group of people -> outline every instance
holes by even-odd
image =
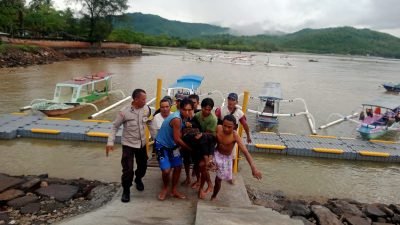
[[[144,191],[144,186],[142,179],[146,172],[148,158],[146,152],[145,127],[148,126],[154,142],[153,146],[161,171],[163,186],[158,196],[158,200],[165,200],[169,193],[171,197],[182,199],[187,197],[177,190],[182,168],[184,166],[186,177],[182,184],[187,186],[191,184],[194,189],[198,189],[198,197],[204,199],[207,193],[212,193],[211,200],[215,200],[220,189],[222,180],[232,181],[232,170],[236,144],[243,153],[251,168],[253,176],[258,179],[262,177],[261,173],[256,169],[251,156],[236,131],[239,123],[241,123],[247,135],[247,143],[251,142],[250,132],[244,114],[241,109],[236,106],[238,102],[238,95],[234,93],[229,93],[227,106],[214,110],[214,101],[210,98],[206,98],[200,101],[199,96],[194,94],[187,97],[179,94],[175,96],[175,104],[172,104],[172,100],[168,95],[160,101],[160,108],[154,114],[146,104],[146,92],[142,89],[135,89],[132,94],[133,101],[131,105],[124,108],[117,114],[106,148],[107,153],[113,149],[116,134],[120,126],[123,125],[123,129],[121,141],[122,147],[122,174],[121,181],[123,189],[121,202],[130,202],[130,189],[134,180],[137,190]],[[216,177],[213,185],[210,176],[210,171],[216,172]],[[137,168],[134,173],[134,157],[136,157]],[[196,181],[192,183],[191,175],[196,176]],[[190,170],[190,164],[193,164],[192,174]],[[201,109],[197,109],[200,103]]]

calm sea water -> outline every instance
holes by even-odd
[[[202,94],[216,89],[224,93],[249,91],[252,97],[256,97],[265,81],[281,82],[285,99],[303,98],[314,117],[318,126],[325,124],[332,113],[347,115],[358,108],[364,100],[391,95],[380,86],[384,82],[399,82],[400,61],[377,58],[369,58],[345,56],[326,56],[301,54],[229,53],[233,55],[254,54],[255,66],[236,65],[218,62],[201,62],[182,60],[183,50],[171,49],[144,49],[153,54],[149,56],[114,58],[95,58],[74,60],[24,68],[10,68],[0,69],[1,95],[0,115],[16,111],[22,106],[28,105],[33,98],[52,98],[55,83],[98,71],[114,72],[113,83],[114,89],[120,89],[129,95],[134,88],[142,88],[146,90],[150,99],[155,95],[156,79],[161,77],[165,88],[183,74],[200,74],[205,77],[202,87]],[[350,197],[363,201],[399,202],[400,196],[396,194],[396,184],[400,183],[399,165],[378,163],[277,156],[254,154],[255,161],[264,174],[264,179],[260,182],[253,181],[247,167],[243,162],[241,167],[247,183],[267,191],[281,190],[290,195],[341,197]],[[19,139],[8,141],[0,141],[0,171],[15,174],[26,174],[46,172],[61,177],[70,177],[83,176],[95,179],[118,181],[120,174],[118,153],[111,158],[103,158],[103,144],[96,143]],[[311,133],[303,116],[295,118],[282,118],[276,131],[303,134]],[[325,130],[318,130],[318,134],[352,137],[357,137],[356,126],[348,121]],[[304,110],[301,103],[282,104],[281,112],[299,112]],[[89,108],[66,116],[76,119],[83,119],[95,112]],[[268,67],[263,64],[268,60],[274,64],[292,63],[294,68]],[[119,107],[99,117],[112,120]],[[101,108],[120,99],[120,96],[116,95],[99,107]],[[391,140],[400,140],[399,135],[391,133],[384,138]],[[248,108],[257,109],[257,99],[251,99]],[[251,127],[256,128],[254,115],[248,115]],[[212,95],[217,104],[221,104],[222,100],[218,95]],[[205,51],[191,51],[203,55],[214,53]],[[111,170],[103,170],[110,165]],[[307,60],[318,59],[313,63]]]

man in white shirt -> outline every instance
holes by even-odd
[[[152,129],[150,129],[151,133],[151,136],[153,139],[154,140],[165,118],[167,118],[170,114],[171,113],[170,109],[171,107],[171,103],[167,98],[163,98],[160,102],[160,112],[154,115],[151,125]]]

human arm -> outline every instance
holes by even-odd
[[[182,139],[181,126],[181,119],[177,118],[175,118],[171,120],[170,124],[173,129],[173,134],[174,142],[178,145],[185,149],[192,150]]]
[[[254,177],[257,179],[261,179],[262,177],[262,175],[260,171],[255,167],[252,157],[248,151],[248,150],[237,133],[235,131],[234,133],[234,137],[237,143],[239,148],[244,155],[251,168],[253,177]]]
[[[116,132],[117,134],[119,128],[123,122],[124,120],[124,115],[122,111],[120,111],[117,115],[117,116],[113,123],[112,130],[108,137],[108,139],[106,147],[106,155],[107,157],[109,152],[114,150],[114,148],[113,148],[116,135]]]
[[[246,133],[247,141],[247,143],[251,143],[252,142],[250,134],[250,130],[245,116],[243,115],[240,119],[239,121],[243,127]]]

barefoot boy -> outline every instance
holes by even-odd
[[[261,172],[257,170],[254,164],[251,156],[242,141],[238,134],[234,131],[236,120],[233,115],[226,115],[223,119],[222,125],[218,125],[216,134],[217,140],[217,146],[216,150],[214,154],[214,159],[215,163],[218,168],[215,180],[214,190],[212,195],[211,200],[214,201],[220,189],[222,180],[232,180],[232,154],[233,146],[237,143],[240,149],[245,156],[251,168],[253,176],[258,179],[262,178]]]

